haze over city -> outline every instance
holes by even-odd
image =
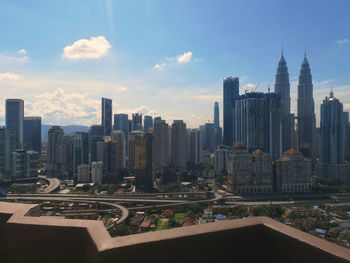
[[[332,87],[336,96],[341,98],[345,110],[350,110],[350,98],[348,94],[350,79],[347,70],[350,66],[350,23],[347,17],[350,7],[347,1],[292,1],[288,2],[272,1],[220,1],[220,3],[191,1],[134,1],[57,1],[53,3],[45,1],[26,2],[12,1],[2,1],[0,12],[0,90],[0,100],[4,102],[6,98],[22,98],[25,102],[25,115],[41,115],[43,123],[63,125],[72,124],[89,125],[99,123],[101,114],[100,99],[104,96],[113,99],[113,113],[132,113],[139,112],[147,115],[160,116],[170,122],[175,119],[183,119],[189,127],[197,127],[213,118],[213,101],[219,101],[222,110],[222,79],[227,76],[240,77],[240,94],[246,89],[266,92],[269,86],[273,90],[275,74],[282,48],[287,62],[291,85],[291,112],[296,113],[297,80],[305,51],[309,61],[313,78],[316,121],[318,127],[320,103]],[[4,125],[5,103],[0,103],[0,122]]]

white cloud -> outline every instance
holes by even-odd
[[[347,38],[340,40],[337,41],[337,44],[341,46],[348,43],[350,40]]]
[[[126,87],[120,87],[119,89],[118,87],[118,92],[124,92],[128,90]]]
[[[25,54],[23,55],[27,54],[27,51],[24,49],[20,49],[22,50],[17,51],[17,53],[21,54]]]
[[[76,60],[79,59],[95,59],[100,58],[106,55],[111,47],[110,43],[106,40],[104,36],[100,36],[96,37],[92,37],[88,40],[89,39],[81,39],[76,41],[70,46],[66,46],[63,50],[63,56],[67,58]]]
[[[185,52],[184,54],[177,56],[177,62],[180,63],[186,63],[190,61],[192,57],[192,52],[188,51],[190,52]]]
[[[20,75],[8,72],[4,73],[0,73],[0,80],[17,80],[21,79],[21,76]]]
[[[163,63],[161,64],[156,64],[154,67],[154,69],[159,70],[163,70],[167,64]]]

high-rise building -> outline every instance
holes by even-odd
[[[350,179],[350,172],[349,165],[345,163],[345,136],[346,128],[344,120],[343,104],[335,97],[333,91],[331,91],[330,96],[325,98],[321,107],[320,139],[320,161],[316,166],[316,174],[323,179],[325,177],[338,179],[343,182],[348,182]]]
[[[275,92],[281,96],[281,105],[280,112],[281,110],[282,132],[282,152],[286,151],[292,147],[294,131],[294,115],[290,113],[290,86],[288,69],[286,63],[285,59],[282,52],[280,60],[278,64],[276,76],[275,81]]]
[[[169,166],[169,127],[165,120],[155,119],[154,124],[154,129],[153,133],[154,137],[154,161],[155,169],[157,170],[161,168]]]
[[[214,169],[217,171],[227,171],[228,165],[228,156],[231,148],[227,146],[223,145],[219,145],[214,151]]]
[[[272,93],[250,92],[240,96],[236,100],[235,114],[234,117],[234,123],[236,130],[236,141],[241,141],[246,144],[249,152],[252,152],[259,149],[267,153],[275,160],[281,156],[281,123],[280,100],[280,94]]]
[[[128,141],[129,125],[128,114],[114,114],[114,124],[113,129],[116,130],[120,130],[124,132],[125,146],[126,157],[128,154]]]
[[[312,77],[308,61],[305,55],[302,65],[299,76],[298,93],[297,108],[298,118],[298,139],[297,137],[299,151],[307,158],[314,159],[315,144],[316,134],[316,123],[314,109],[313,90]]]
[[[112,100],[107,98],[102,98],[102,111],[101,109],[102,117],[102,124],[104,131],[104,136],[110,136],[110,135],[112,128]]]
[[[148,133],[141,136],[136,137],[134,142],[135,146],[135,170],[134,170],[136,178],[135,184],[137,189],[140,189],[147,192],[152,190],[154,178],[154,148],[153,135]]]
[[[117,149],[116,156],[117,154],[115,162],[116,164],[116,170],[118,171],[125,168],[125,154],[126,156],[125,149],[125,141],[124,132],[119,130],[115,131],[112,131],[111,136],[111,141],[116,144]]]
[[[82,164],[78,166],[78,183],[90,183],[89,169],[89,165],[85,164]]]
[[[16,147],[18,148],[22,148],[23,146],[23,131],[24,109],[24,101],[21,99],[6,99],[6,115],[5,119],[6,124],[6,128],[11,129],[16,132]]]
[[[48,138],[47,171],[49,176],[64,179],[68,179],[73,177],[73,139],[68,135],[64,133],[60,126],[53,126],[48,133]]]
[[[143,130],[142,127],[142,114],[136,113],[137,114],[132,114],[132,130]]]
[[[343,117],[345,128],[345,151],[344,155],[345,157],[345,161],[350,162],[350,127],[349,116],[349,112],[344,112],[344,119]]]
[[[30,150],[29,151],[22,149],[16,149],[12,154],[12,176],[14,179],[21,178],[25,178],[36,177],[38,176],[38,172],[40,161],[40,156],[38,152]]]
[[[16,148],[16,134],[14,130],[8,129],[4,127],[0,127],[0,181],[7,181],[11,179],[12,171],[12,153]]]
[[[23,133],[24,149],[28,150],[32,150],[38,152],[40,156],[41,154],[41,117],[24,117],[23,126]]]
[[[98,161],[97,156],[97,142],[99,142],[103,141],[104,131],[104,129],[102,125],[93,125],[90,127],[89,134],[89,140],[90,158],[90,163],[96,161]]]
[[[235,130],[233,118],[235,103],[236,98],[239,96],[239,79],[237,78],[228,77],[224,79],[223,84],[223,126],[224,132],[223,139],[223,143],[228,146],[232,146],[234,141],[235,135]]]
[[[213,122],[215,127],[220,127],[219,106],[219,102],[215,102],[214,105],[214,117]]]
[[[146,133],[150,133],[150,128],[153,127],[153,120],[152,116],[144,116],[144,132]]]
[[[91,167],[91,182],[96,184],[100,184],[102,183],[103,171],[103,162],[92,162]]]
[[[172,125],[171,132],[171,153],[170,158],[171,166],[181,171],[185,171],[186,170],[187,158],[187,139],[186,124],[181,120],[174,120]]]
[[[129,140],[128,142],[129,146],[128,159],[128,167],[131,169],[135,169],[135,140],[140,137],[143,137],[144,134],[143,131],[138,130],[134,130],[136,131],[129,132]]]
[[[78,172],[78,166],[82,164],[89,164],[89,134],[86,132],[76,132],[74,136],[73,137],[73,162],[74,176],[77,176]]]
[[[289,149],[291,150],[286,151],[280,159],[276,161],[276,175],[277,191],[280,192],[294,193],[301,192],[310,192],[312,184],[312,164],[310,159],[305,157],[298,151],[294,149]]]
[[[202,161],[202,149],[203,149],[202,145],[201,134],[199,129],[191,129],[189,132],[188,144],[189,148],[189,161],[194,163],[197,164],[201,163]]]

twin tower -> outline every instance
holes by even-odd
[[[299,77],[297,105],[297,118],[291,112],[290,86],[288,68],[282,51],[278,65],[274,87],[275,93],[279,95],[280,99],[280,109],[281,126],[279,140],[280,150],[280,154],[292,148],[297,148],[306,158],[314,159],[315,155],[316,121],[315,120],[312,77],[308,61],[305,54],[302,64]],[[224,144],[231,146],[237,140],[234,117],[232,113],[235,111],[235,102],[239,97],[239,82],[238,78],[233,78],[229,77],[224,79],[223,91],[224,121],[224,134],[223,138]]]

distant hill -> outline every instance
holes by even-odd
[[[66,133],[71,135],[75,133],[76,132],[87,132],[89,131],[89,127],[88,126],[76,125],[69,125],[65,126],[60,126],[64,131]],[[54,125],[50,125],[42,124],[41,133],[42,131],[42,142],[47,142],[48,138],[48,133],[49,129]]]

